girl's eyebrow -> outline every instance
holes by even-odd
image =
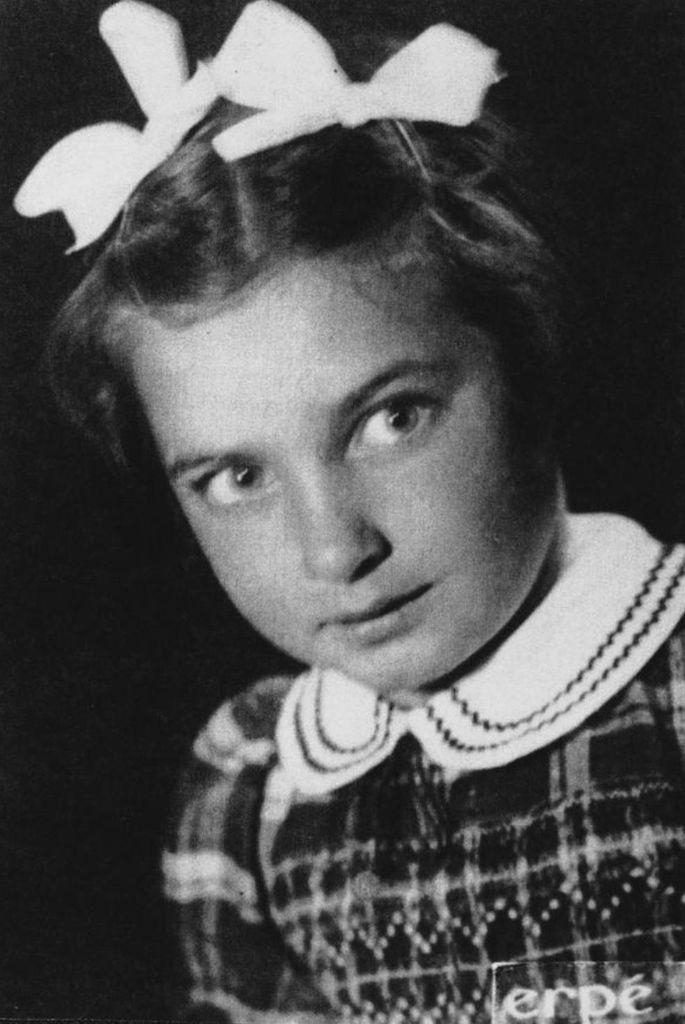
[[[445,377],[453,363],[448,360],[439,360],[403,359],[395,362],[373,377],[348,393],[344,397],[337,405],[335,411],[336,418],[345,419],[351,416],[375,394],[398,379],[414,374]],[[208,470],[220,468],[242,460],[249,461],[249,456],[243,451],[226,449],[219,452],[208,452],[185,455],[175,459],[165,465],[166,472],[172,483],[189,472],[204,468]]]
[[[397,379],[414,374],[437,376],[444,376],[452,365],[451,361],[446,359],[442,360],[401,359],[387,367],[381,372],[355,389],[349,392],[340,402],[336,411],[341,417],[348,417],[367,402],[373,395]]]
[[[210,452],[193,454],[180,457],[165,465],[165,472],[173,483],[188,473],[204,467],[207,471],[216,470],[235,463],[243,459],[247,462],[247,457],[236,451],[225,450],[217,453]]]

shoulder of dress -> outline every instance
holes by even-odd
[[[235,775],[248,766],[268,766],[274,762],[276,754],[275,732],[283,702],[293,682],[293,677],[276,676],[262,679],[239,694],[223,703],[214,713],[198,735],[193,745],[193,754],[195,759],[228,775]]]
[[[638,678],[645,677],[652,682],[663,683],[672,683],[675,678],[683,678],[685,671],[685,615],[678,622],[647,664],[642,672],[638,673]]]
[[[685,642],[685,615],[679,621],[672,633],[668,642],[669,646],[675,645],[683,645]]]

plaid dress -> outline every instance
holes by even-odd
[[[685,627],[677,621],[654,650],[654,636],[685,602],[685,551],[652,544],[662,581],[637,587],[633,607],[618,616],[606,667],[585,685],[591,710],[585,718],[548,743],[543,727],[533,750],[497,766],[458,773],[436,762],[410,730],[402,734],[383,757],[355,778],[315,792],[294,783],[276,739],[294,690],[292,678],[267,679],[220,708],[197,740],[179,792],[179,804],[164,862],[167,892],[175,913],[185,962],[178,992],[181,1014],[190,1019],[254,1022],[350,1020],[362,1024],[490,1023],[491,964],[506,961],[526,963],[533,979],[549,961],[685,961]],[[643,665],[604,702],[596,694],[635,650],[643,649]],[[685,1018],[685,1002],[671,1019]]]

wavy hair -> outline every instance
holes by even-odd
[[[558,387],[560,336],[555,266],[543,242],[531,226],[525,195],[511,172],[514,140],[500,119],[488,113],[468,128],[379,120],[354,129],[335,126],[229,164],[212,149],[211,138],[246,112],[220,100],[205,120],[170,157],[139,185],[110,232],[90,253],[87,272],[58,315],[48,346],[49,375],[59,403],[73,422],[121,467],[134,466],[145,446],[145,425],[126,368],[131,312],[171,322],[202,320],[252,280],[292,258],[339,254],[347,259],[374,257],[391,270],[408,262],[425,264],[437,274],[453,307],[496,337],[523,438],[534,439],[549,431]]]

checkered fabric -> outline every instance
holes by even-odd
[[[232,1021],[236,1024],[341,1020],[377,1024],[490,1024],[490,964],[499,961],[526,961],[534,975],[548,961],[592,960],[685,961],[685,632],[682,625],[622,692],[567,736],[508,765],[452,779],[428,760],[413,736],[404,736],[388,759],[351,784],[319,797],[296,793],[279,765],[273,736],[281,705],[292,680],[266,680],[220,709],[198,739],[180,791],[180,801],[165,862],[167,892],[175,910],[187,975],[181,995],[188,1018]],[[685,1020],[685,1003],[671,1019]]]

